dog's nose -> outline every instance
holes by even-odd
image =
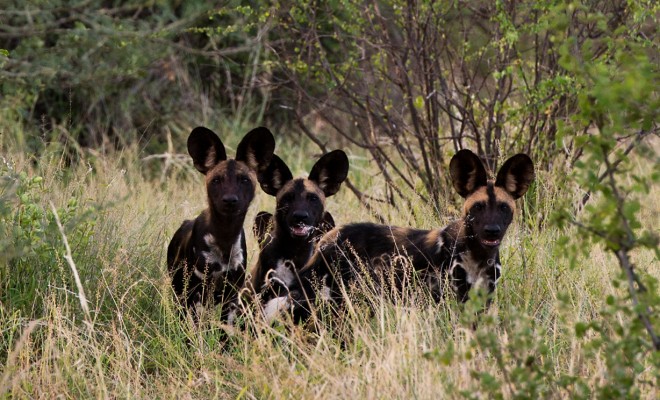
[[[302,222],[306,221],[309,217],[309,213],[307,211],[301,210],[297,210],[293,212],[293,219],[297,222]]]
[[[484,231],[487,235],[492,237],[494,236],[498,236],[500,235],[502,230],[500,226],[496,224],[489,224],[484,227]]]
[[[235,205],[238,201],[238,196],[234,194],[226,194],[222,196],[222,200],[225,204],[230,205]]]

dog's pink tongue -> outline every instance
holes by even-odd
[[[306,236],[308,233],[310,229],[310,227],[305,225],[299,225],[292,228],[292,233],[297,236]]]
[[[483,241],[482,239],[482,243],[488,246],[495,246],[499,245],[500,240],[488,240],[484,239]]]

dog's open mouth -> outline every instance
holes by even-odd
[[[226,216],[234,216],[242,214],[245,211],[240,208],[241,207],[226,206],[219,209],[219,213]]]
[[[495,247],[499,246],[501,241],[498,239],[481,239],[481,242],[483,246],[488,247]]]
[[[309,235],[312,231],[313,227],[308,225],[303,224],[299,224],[290,228],[293,236],[301,237],[305,237]]]

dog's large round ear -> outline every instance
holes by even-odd
[[[266,127],[259,127],[248,132],[238,145],[236,155],[236,160],[244,162],[253,170],[257,172],[261,171],[267,168],[272,158],[275,147],[275,141],[271,132]]]
[[[194,165],[197,170],[205,174],[217,164],[221,161],[226,160],[226,153],[225,148],[218,136],[214,132],[207,128],[203,127],[197,127],[192,130],[189,136],[187,143],[188,151],[193,160]]]
[[[464,149],[456,153],[452,158],[450,162],[450,173],[453,186],[460,196],[464,198],[471,194],[478,188],[487,184],[488,176],[486,170],[478,156],[471,151]]]
[[[276,196],[280,189],[289,181],[293,179],[293,176],[290,170],[283,160],[274,153],[269,164],[265,169],[257,172],[257,178],[263,191],[272,196]]]
[[[349,166],[349,161],[347,155],[341,150],[335,150],[322,156],[313,166],[308,179],[317,183],[326,196],[334,195],[339,189],[342,183],[347,177]]]
[[[524,195],[535,178],[534,166],[530,157],[525,154],[520,153],[508,159],[500,169],[496,177],[495,186],[503,187],[515,200]]]

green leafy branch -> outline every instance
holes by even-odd
[[[617,31],[579,45],[570,37],[561,48],[561,65],[575,77],[577,85],[583,89],[577,94],[578,112],[572,117],[572,123],[563,127],[565,137],[571,137],[575,145],[574,176],[578,185],[586,191],[575,212],[570,211],[572,207],[565,207],[557,213],[561,225],[564,221],[577,227],[584,235],[577,235],[574,242],[601,243],[616,256],[620,268],[626,278],[630,298],[634,312],[646,330],[656,351],[660,351],[660,339],[656,333],[659,299],[657,294],[649,293],[631,258],[631,253],[640,248],[650,249],[660,256],[658,235],[641,224],[641,211],[648,202],[642,199],[660,179],[660,159],[649,143],[650,138],[658,137],[660,128],[657,124],[660,103],[655,83],[660,75],[651,50],[658,47],[648,41],[625,41],[625,32]],[[649,162],[638,170],[632,167],[632,154],[637,160]],[[605,27],[607,21],[595,13],[587,16]],[[576,136],[575,131],[585,132]]]

